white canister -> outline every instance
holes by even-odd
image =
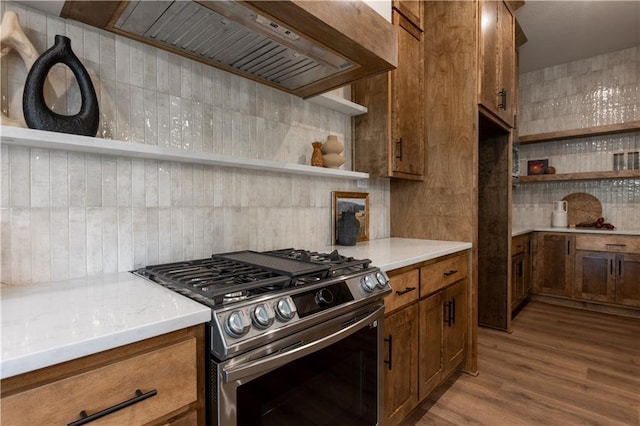
[[[568,227],[568,205],[567,201],[563,200],[561,201],[555,201],[553,206],[552,217],[552,227]]]

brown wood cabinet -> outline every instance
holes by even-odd
[[[530,251],[530,234],[517,236],[512,238],[512,242],[511,251],[512,255],[511,260],[511,313],[515,310],[528,298],[531,287],[531,281],[530,266],[531,262]]]
[[[640,307],[640,241],[634,237],[578,235],[576,239],[575,268],[575,280],[574,297],[578,299],[615,304],[634,307]]]
[[[533,277],[535,289],[536,293],[567,297],[572,297],[572,293],[574,270],[575,242],[575,235],[564,233],[551,233],[543,232],[537,234],[536,238],[535,257],[535,265]]]
[[[404,16],[415,26],[422,31],[424,29],[423,24],[423,0],[393,0],[392,4],[393,8],[399,12]]]
[[[469,253],[465,252],[426,265],[420,269],[421,287],[420,316],[420,374],[419,393],[420,399],[424,399],[456,368],[462,363],[465,353],[465,343],[468,327],[467,298]]]
[[[385,318],[385,348],[384,385],[385,389],[384,400],[384,425],[397,425],[418,405],[417,383],[418,379],[418,335],[419,331],[418,318],[418,304],[413,304]]]
[[[510,126],[514,127],[514,117],[516,109],[515,56],[515,20],[511,11],[504,1],[487,1],[481,0],[479,4],[480,22],[480,37],[479,72],[480,76],[478,85],[479,103]]]
[[[377,176],[419,180],[423,179],[424,171],[424,57],[423,32],[394,7],[393,12],[393,22],[397,29],[398,39],[398,66],[396,70],[356,82],[352,86],[352,100],[368,108],[368,113],[354,118],[354,170],[366,172]],[[399,6],[407,2],[401,1],[393,3]]]
[[[115,424],[204,424],[204,328],[200,326],[168,334],[39,370],[8,378],[2,381],[1,400],[2,408],[0,423],[10,425],[67,424],[78,420],[85,415],[90,416],[138,396],[138,401],[105,416],[103,420]]]
[[[469,251],[436,259],[389,273],[392,292],[385,299],[385,365],[384,425],[396,425],[402,422],[410,412],[448,377],[465,359],[467,346],[466,341],[470,324],[468,310],[468,279]]]

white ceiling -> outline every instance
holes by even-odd
[[[526,4],[516,11],[516,16],[528,40],[520,49],[520,73],[526,72],[640,45],[640,0],[624,1],[560,1],[526,0]]]

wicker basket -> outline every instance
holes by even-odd
[[[581,224],[590,224],[596,222],[597,218],[602,217],[602,206],[599,200],[591,194],[585,193],[571,193],[562,199],[568,203],[568,225],[573,226]]]

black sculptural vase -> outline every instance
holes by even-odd
[[[99,122],[99,109],[97,97],[89,75],[86,69],[71,49],[71,40],[64,36],[56,35],[54,45],[40,56],[34,63],[27,76],[23,96],[23,111],[26,124],[29,128],[89,136],[95,136],[98,130]],[[60,115],[50,110],[45,102],[43,90],[45,80],[52,67],[58,63],[62,63],[68,66],[74,74],[80,90],[82,104],[79,112],[74,115]]]
[[[360,224],[353,211],[344,211],[341,215],[336,224],[337,230],[337,245],[350,246],[355,245],[359,234]]]

